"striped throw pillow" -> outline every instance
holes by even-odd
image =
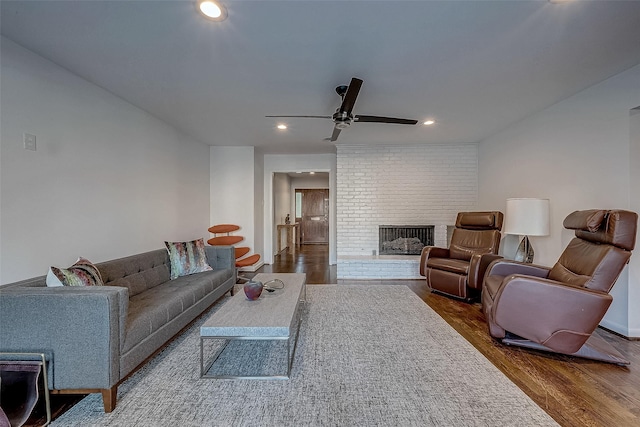
[[[99,271],[95,265],[85,258],[80,257],[71,267],[67,268],[50,267],[49,271],[46,278],[46,285],[50,287],[63,286],[103,286],[104,284]]]

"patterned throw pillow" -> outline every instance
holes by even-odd
[[[169,254],[171,266],[171,280],[178,277],[206,271],[212,270],[207,261],[203,238],[188,242],[165,242]]]
[[[103,286],[104,284],[97,267],[88,260],[81,257],[70,267],[65,269],[51,266],[46,278],[46,285],[50,287],[63,286]]]

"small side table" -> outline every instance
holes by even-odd
[[[283,250],[282,245],[282,231],[286,229],[286,236],[287,246],[290,250],[294,250],[296,246],[300,246],[300,240],[299,223],[292,224],[277,224],[278,236],[278,254]]]

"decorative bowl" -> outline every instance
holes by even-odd
[[[247,299],[252,300],[257,300],[260,296],[263,290],[264,286],[261,282],[251,280],[245,284],[243,289]]]

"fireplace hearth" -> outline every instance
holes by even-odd
[[[434,245],[434,225],[405,225],[401,226],[391,225],[379,225],[379,255],[420,255],[423,247]]]

